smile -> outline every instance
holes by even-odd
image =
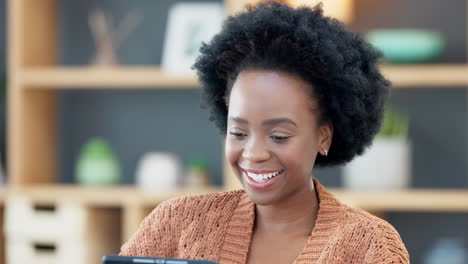
[[[282,173],[284,171],[282,170],[281,170],[269,173],[264,173],[260,174],[249,172],[244,170],[244,171],[247,175],[249,177],[252,179],[257,182],[263,182],[268,180]]]

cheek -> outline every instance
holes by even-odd
[[[240,144],[236,144],[228,137],[226,137],[225,142],[225,156],[227,160],[231,165],[231,166],[235,166],[241,154],[241,150],[242,150],[241,146],[238,145]]]
[[[316,153],[314,150],[314,145],[309,143],[308,145],[304,142],[295,142],[295,143],[283,148],[279,151],[276,152],[283,165],[287,166],[290,170],[294,170],[297,173],[304,174],[304,173],[308,174],[311,172],[315,162],[316,157]]]

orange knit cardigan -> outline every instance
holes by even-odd
[[[232,191],[223,193],[209,194],[173,199],[162,203],[146,217],[133,237],[122,246],[120,255],[156,257],[167,257],[215,260],[222,264],[242,264],[246,263],[255,217],[255,205],[243,191]],[[318,264],[345,263],[409,263],[409,255],[397,231],[388,223],[361,210],[351,208],[341,203],[328,192],[318,181],[314,179],[319,201],[319,209],[315,226],[304,248],[295,261],[296,264],[314,263]]]

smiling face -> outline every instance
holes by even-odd
[[[286,200],[292,195],[311,190],[311,175],[317,153],[325,154],[323,148],[328,150],[331,143],[332,128],[329,123],[319,124],[320,116],[318,102],[311,97],[310,86],[301,79],[290,74],[273,71],[253,70],[241,72],[234,83],[228,101],[228,117],[227,132],[225,144],[225,153],[229,162],[250,198],[256,203],[262,205],[267,205]]]

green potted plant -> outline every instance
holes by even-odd
[[[409,187],[411,167],[411,145],[408,139],[408,134],[409,120],[408,116],[387,105],[384,115],[382,126],[373,143],[364,153],[362,156],[357,157],[344,167],[344,184],[347,188],[360,190],[365,189],[373,190],[396,189],[403,189]]]
[[[185,185],[192,187],[203,187],[209,185],[209,169],[207,161],[201,156],[193,156],[189,161],[188,167],[187,170],[185,177]]]
[[[390,138],[407,138],[408,134],[409,120],[407,116],[395,110],[391,107],[387,107],[386,112],[385,110],[383,122],[378,134],[377,133],[377,137]]]

